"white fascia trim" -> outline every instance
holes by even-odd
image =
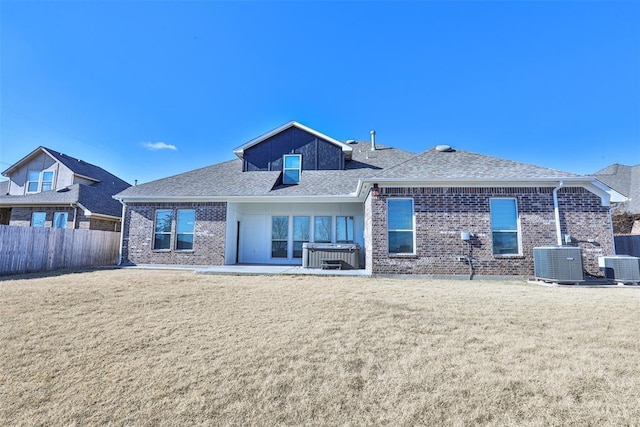
[[[97,182],[101,182],[100,180],[87,176],[75,173],[73,175],[77,177],[78,177],[92,181]]]
[[[82,209],[85,216],[98,219],[102,218],[105,219],[117,221],[121,221],[121,217],[97,213],[94,213],[88,209],[80,203],[78,203],[77,206]]]
[[[166,203],[179,203],[184,202],[188,203],[207,202],[231,202],[264,203],[300,203],[345,202],[359,202],[361,201],[355,193],[345,195],[327,196],[309,196],[287,197],[261,196],[223,196],[205,197],[201,196],[193,197],[117,197],[123,203],[145,203],[149,202]]]
[[[91,213],[90,217],[92,218],[101,219],[105,219],[113,221],[121,222],[121,217],[119,216],[107,215],[105,214]]]
[[[83,209],[83,213],[85,216],[90,217],[92,214],[92,212],[81,204],[82,203],[77,203],[77,206],[82,209]]]
[[[615,203],[622,203],[627,202],[631,200],[630,198],[608,186],[594,177],[593,185],[600,189],[604,190],[609,194],[610,198],[610,202]]]
[[[339,141],[322,133],[295,121],[291,121],[284,124],[240,146],[232,151],[242,160],[245,150],[291,127],[295,127],[314,135],[319,138],[324,139],[340,147],[347,158],[350,159],[353,148],[347,144]]]
[[[524,178],[516,180],[510,179],[499,180],[493,179],[461,180],[445,180],[423,181],[400,179],[384,179],[368,178],[359,180],[356,193],[360,197],[363,190],[368,190],[374,183],[386,187],[406,187],[410,186],[423,187],[441,187],[445,186],[452,187],[507,187],[511,186],[516,187],[533,187],[537,186],[556,187],[560,181],[564,182],[564,186],[582,187],[595,194],[601,198],[602,206],[608,206],[610,195],[603,187],[607,187],[594,178],[588,177],[569,177],[565,178]]]

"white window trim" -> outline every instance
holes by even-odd
[[[500,258],[521,257],[523,253],[522,246],[522,241],[521,224],[519,212],[518,202],[517,198],[513,197],[492,197],[489,202],[490,212],[490,219],[492,252],[493,257]],[[493,216],[491,204],[491,200],[514,200],[515,204],[516,222],[516,230],[509,229],[501,230],[493,230],[492,220]],[[495,250],[493,243],[493,232],[516,232],[517,236],[517,240],[518,252],[511,254],[497,254],[493,251]]]
[[[403,256],[416,255],[416,223],[415,206],[415,202],[413,198],[400,198],[394,197],[387,199],[387,255],[391,257],[398,256]],[[391,230],[389,227],[389,200],[411,200],[412,212],[412,229],[395,229]],[[413,234],[413,252],[390,252],[389,241],[389,231],[411,231]]]
[[[269,253],[269,257],[273,260],[277,260],[292,259],[292,244],[289,243],[292,242],[292,215],[271,215],[270,228]],[[287,239],[273,239],[273,217],[287,217]],[[287,257],[273,257],[273,242],[275,241],[280,242],[284,241],[287,245]]]
[[[335,215],[335,243],[355,243],[355,217],[352,215]],[[351,218],[352,224],[352,239],[348,239],[349,235],[348,228],[348,222],[349,221],[345,220],[345,233],[348,240],[340,241],[338,238],[338,218]]]
[[[151,247],[152,251],[168,252],[171,251],[173,240],[173,233],[174,227],[173,223],[175,222],[175,209],[165,209],[159,208],[154,210],[154,221],[153,234],[152,238],[153,238]],[[171,211],[171,230],[168,232],[157,232],[157,213],[160,211]],[[156,234],[168,234],[170,238],[169,248],[156,248],[155,246],[156,238]]]
[[[27,178],[25,186],[25,190],[26,194],[33,194],[42,192],[42,186],[44,182],[44,173],[52,173],[51,184],[51,190],[55,189],[55,181],[56,175],[55,171],[50,170],[46,170],[38,171],[38,177],[38,181],[31,181],[28,178],[30,172],[37,172],[36,170],[27,170]],[[37,182],[37,187],[36,191],[29,191],[29,183]]]
[[[295,260],[303,258],[303,254],[299,257],[295,257],[294,248],[296,242],[309,243],[311,238],[312,220],[313,216],[307,215],[292,215],[290,220],[291,224],[291,255],[290,259],[294,259]],[[295,218],[308,218],[308,240],[295,240]]]
[[[335,215],[313,215],[312,218],[312,230],[310,230],[310,236],[311,242],[317,243],[335,243],[334,226],[334,222]],[[330,223],[329,224],[329,232],[330,234],[328,242],[325,241],[319,242],[316,239],[316,218],[329,218]]]
[[[302,155],[300,154],[286,154],[284,155],[283,156],[283,184],[288,184],[286,185],[294,184],[298,184],[301,178],[302,162]],[[294,170],[298,171],[299,180],[295,182],[285,182],[285,172],[288,170]],[[299,161],[299,167],[295,168],[287,168],[286,165],[286,159],[289,157],[298,157]]]
[[[175,214],[175,237],[173,245],[173,250],[181,252],[193,252],[195,247],[195,230],[197,215],[196,209],[190,208],[184,208],[182,209],[176,209]],[[189,233],[178,233],[179,216],[181,211],[194,211],[194,220],[193,231]],[[178,242],[178,235],[193,235],[192,242],[192,247],[189,249],[181,249],[177,248]]]

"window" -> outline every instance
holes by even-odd
[[[504,198],[490,200],[491,224],[492,229],[493,251],[494,255],[508,255],[519,254],[518,221],[517,203],[516,199]]]
[[[336,242],[341,243],[352,243],[354,240],[354,220],[353,216],[336,216]]]
[[[51,171],[43,171],[42,176],[41,190],[42,192],[51,190],[53,187],[53,181],[54,173]]]
[[[173,210],[161,209],[160,210],[156,210],[154,239],[153,250],[169,250],[171,247],[171,235],[173,216]]]
[[[288,232],[289,216],[274,216],[272,219],[272,245],[271,256],[274,258],[288,258]]]
[[[302,244],[309,241],[309,236],[310,218],[305,216],[306,217],[299,217],[293,216],[293,258],[302,258]]]
[[[186,210],[178,210],[177,213],[176,238],[176,250],[192,250],[194,241],[195,217],[195,210],[190,209]]]
[[[50,191],[53,187],[54,175],[54,171],[28,171],[27,182],[26,186],[27,188],[27,193],[34,193],[42,191]]]
[[[314,242],[327,243],[331,242],[331,226],[332,216],[315,216],[314,219]]]
[[[55,212],[53,218],[53,227],[56,228],[66,228],[67,226],[68,217],[68,213],[66,212]]]
[[[413,199],[407,199],[391,198],[387,200],[388,216],[387,220],[388,240],[388,249],[390,254],[414,254],[414,214]]]
[[[301,167],[301,155],[297,154],[295,155],[284,155],[283,160],[283,184],[296,184],[300,181]]]
[[[27,192],[29,193],[33,193],[38,192],[40,172],[38,171],[28,171]]]
[[[31,226],[34,227],[40,228],[45,227],[46,216],[46,212],[32,212]]]

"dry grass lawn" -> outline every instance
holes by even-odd
[[[549,288],[517,282],[391,280],[379,278],[202,276],[188,272],[129,270],[105,270],[53,276],[27,276],[0,280],[0,425],[414,425],[418,424],[477,425],[623,425],[640,423],[640,289]]]

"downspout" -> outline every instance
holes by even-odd
[[[122,264],[123,243],[124,237],[124,225],[125,217],[126,205],[121,199],[119,200],[122,205],[122,213],[121,217],[120,236],[121,234],[119,249],[117,266],[121,266]]]
[[[553,194],[554,212],[556,228],[557,244],[558,246],[562,246],[563,243],[562,238],[562,233],[561,228],[559,208],[558,197],[557,192],[563,187],[564,183],[563,181],[559,181],[559,185],[553,189]]]

